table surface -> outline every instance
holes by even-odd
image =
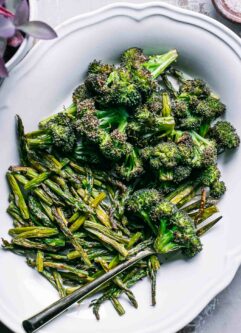
[[[241,322],[240,318],[241,306],[241,268],[240,268],[231,284],[222,292],[213,299],[199,315],[193,321],[180,331],[178,333],[241,333]],[[65,20],[76,15],[94,10],[108,4],[119,2],[127,2],[121,0],[117,1],[109,0],[90,0],[86,1],[82,0],[32,0],[37,6],[37,18],[50,24],[54,27]],[[241,24],[234,24],[219,15],[214,8],[211,0],[170,0],[166,1],[162,1],[205,14],[212,17],[223,23],[237,33],[241,38]],[[0,323],[0,333],[13,333],[9,330]],[[134,3],[146,3],[152,1],[146,0],[129,0],[128,2]]]

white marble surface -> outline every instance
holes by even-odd
[[[193,332],[198,333],[241,333],[241,322],[240,318],[241,308],[241,269],[240,269],[230,286],[217,296],[202,312],[197,318],[179,333],[189,333]],[[69,18],[76,15],[97,9],[104,5],[116,2],[112,0],[33,0],[36,4],[38,8],[38,18],[47,22],[53,26],[57,25]],[[218,15],[213,6],[211,0],[170,0],[165,2],[173,4],[209,15],[222,22],[231,28],[241,37],[241,25],[236,25],[231,23]],[[129,2],[137,3],[152,2],[147,0],[129,0]],[[125,2],[120,0],[119,0],[119,2]]]

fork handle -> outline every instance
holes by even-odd
[[[152,249],[147,249],[140,252],[126,261],[122,263],[108,272],[83,287],[78,289],[70,295],[64,297],[53,303],[49,306],[40,312],[28,319],[23,321],[22,324],[24,329],[27,333],[31,333],[37,330],[58,316],[66,310],[72,305],[78,301],[82,300],[98,289],[104,284],[112,279],[117,275],[132,266],[140,260],[155,253]]]

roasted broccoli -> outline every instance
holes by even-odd
[[[144,220],[144,222],[148,224],[148,225],[155,234],[157,231],[157,227],[153,223],[151,217],[150,218],[151,211],[154,205],[158,203],[160,199],[160,194],[157,190],[153,189],[142,189],[135,192],[130,196],[126,202],[126,205],[125,205],[127,213],[131,213]]]
[[[86,140],[82,138],[82,139],[78,141],[75,148],[73,153],[73,157],[79,162],[86,164],[100,165],[103,163],[104,165],[104,159],[99,150],[97,146],[92,144]]]
[[[100,150],[104,156],[108,159],[112,161],[117,161],[131,152],[132,148],[131,144],[126,141],[126,135],[118,130],[115,130],[111,133],[110,134],[103,130],[99,130],[98,134],[99,146]]]
[[[221,116],[225,113],[226,108],[224,104],[220,101],[220,99],[215,96],[211,96],[213,95],[209,96],[205,99],[201,100],[196,107],[196,108],[193,109],[193,113],[194,113],[199,116],[206,120],[213,120]]]
[[[144,159],[148,161],[149,161],[149,163],[154,169],[158,169],[162,167],[168,168],[172,168],[176,166],[180,161],[181,158],[177,144],[171,141],[167,141],[169,142],[163,142],[153,147],[147,147],[141,150],[141,154]]]
[[[204,138],[195,132],[193,131],[194,132],[190,132],[190,134],[193,140],[194,146],[193,145],[194,153],[194,157],[192,161],[192,166],[195,167],[199,167],[211,165],[216,163],[217,159],[217,150],[215,142],[211,140],[207,139]]]
[[[221,173],[217,166],[217,165],[213,164],[215,165],[210,165],[205,168],[205,169],[201,171],[201,173],[198,178],[199,183],[205,186],[211,186],[214,182],[218,181],[221,175]]]
[[[221,197],[226,191],[226,186],[224,182],[222,181],[216,180],[218,181],[213,182],[211,186],[210,187],[210,194],[212,197],[217,199]]]
[[[240,139],[235,129],[229,122],[225,121],[218,121],[210,130],[208,134],[211,139],[215,140],[216,144],[217,144],[217,148],[220,152],[226,149],[231,149],[236,148],[238,147],[240,143]]]
[[[197,98],[202,99],[208,97],[210,94],[210,90],[205,83],[205,82],[200,79],[194,79],[192,80],[187,80],[183,81],[180,87],[179,94],[184,98],[189,98],[189,95],[199,97]]]
[[[61,151],[65,153],[71,153],[73,150],[76,143],[76,136],[73,123],[72,118],[70,118],[68,114],[64,113],[59,113],[52,118],[51,118],[43,124],[41,124],[41,130],[37,131],[27,134],[27,144],[30,149],[44,149],[52,147],[52,146]]]
[[[154,79],[158,76],[177,58],[177,54],[176,50],[171,51],[163,55],[154,57],[146,58],[140,49],[134,48],[126,51],[122,54],[121,66],[117,67],[105,65],[96,61],[90,65],[87,78],[85,82],[87,88],[95,98],[100,105],[121,105],[129,108],[133,108],[139,105],[149,97],[156,89],[157,85]]]
[[[139,157],[136,149],[133,148],[125,155],[124,160],[122,163],[117,165],[115,169],[117,173],[118,176],[127,181],[129,181],[141,175],[144,171],[142,161]]]
[[[177,183],[177,184],[181,182],[189,177],[192,171],[192,168],[189,166],[185,165],[179,165],[171,169],[166,169],[160,168],[158,171],[158,177],[160,181],[170,182]]]
[[[202,247],[199,237],[196,235],[196,231],[193,220],[184,212],[179,210],[175,211],[170,216],[166,217],[161,217],[158,223],[160,223],[159,232],[154,245],[157,252],[163,254],[179,250],[188,257],[192,257],[201,251]]]

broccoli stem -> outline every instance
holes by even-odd
[[[151,73],[154,79],[155,78],[156,78],[164,72],[168,66],[172,63],[177,59],[178,55],[177,51],[174,49],[162,55],[161,55],[150,57],[150,60],[145,63],[144,62],[144,67],[146,67]]]
[[[168,93],[164,92],[162,95],[162,101],[163,105],[162,110],[162,115],[163,117],[167,117],[171,116],[171,111],[172,113],[171,107],[171,103]]]
[[[75,104],[74,103],[72,104],[66,108],[64,108],[63,112],[69,115],[75,115],[77,111],[77,108]],[[56,116],[57,118],[58,113],[57,113],[55,114],[54,114],[46,118],[39,122],[39,126],[40,128],[44,128],[47,123],[51,120],[53,120]]]

